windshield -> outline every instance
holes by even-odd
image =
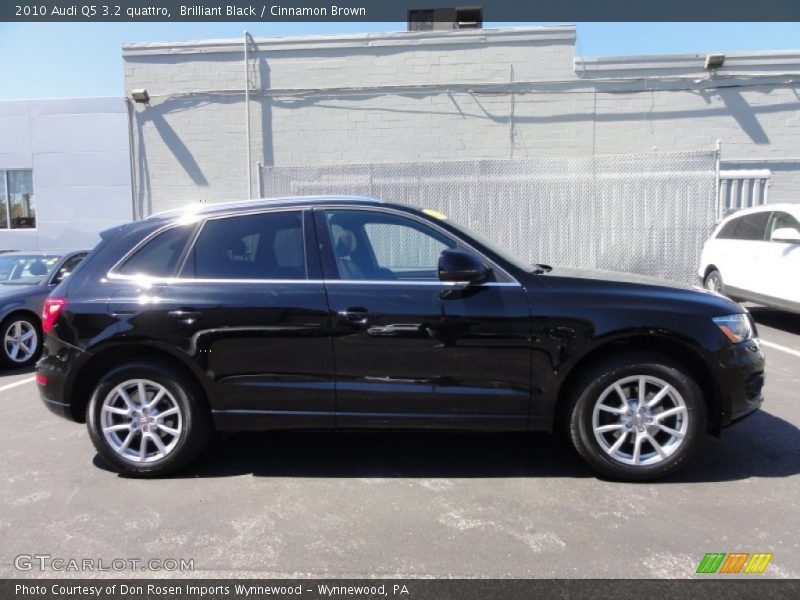
[[[59,257],[55,255],[0,255],[0,284],[7,285],[35,285],[41,283],[46,277],[50,270],[57,261]]]

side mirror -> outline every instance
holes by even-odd
[[[487,278],[490,272],[475,256],[463,250],[457,249],[445,249],[440,256],[438,266],[438,271],[439,279],[444,282],[461,282],[476,283]]]
[[[780,228],[773,231],[771,235],[771,241],[794,244],[800,244],[800,231],[793,227],[787,227],[785,228]]]

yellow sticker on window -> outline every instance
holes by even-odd
[[[447,219],[446,215],[438,211],[431,209],[424,209],[423,212],[427,215],[440,220],[445,220]]]

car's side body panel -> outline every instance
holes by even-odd
[[[87,401],[75,394],[82,367],[116,348],[148,349],[181,362],[205,390],[218,427],[229,430],[292,427],[453,427],[473,429],[551,429],[564,383],[580,369],[585,357],[598,356],[613,344],[639,337],[679,345],[707,369],[722,425],[757,407],[761,400],[761,385],[746,393],[746,379],[763,375],[763,355],[755,340],[731,346],[710,318],[743,310],[715,294],[664,286],[663,282],[559,269],[538,276],[509,263],[465,234],[460,239],[503,272],[501,278],[471,285],[445,285],[440,282],[344,282],[325,272],[325,241],[307,225],[308,279],[300,281],[216,281],[175,277],[158,280],[113,277],[113,268],[131,248],[173,220],[168,215],[127,226],[104,238],[102,252],[54,292],[69,299],[46,342],[46,352],[38,368],[48,381],[40,390],[50,409],[77,419],[81,412],[70,407]],[[460,237],[456,229],[406,206],[391,208]],[[291,209],[304,210],[308,224],[313,207],[294,202]],[[386,210],[387,204],[358,203],[360,209]],[[366,314],[355,321],[347,314],[360,307]],[[224,209],[200,219],[224,216]]]

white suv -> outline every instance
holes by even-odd
[[[750,301],[772,307],[800,313],[800,205],[784,204],[773,204],[739,211],[723,220],[717,227],[709,240],[704,244],[699,273],[705,287],[741,301]]]

